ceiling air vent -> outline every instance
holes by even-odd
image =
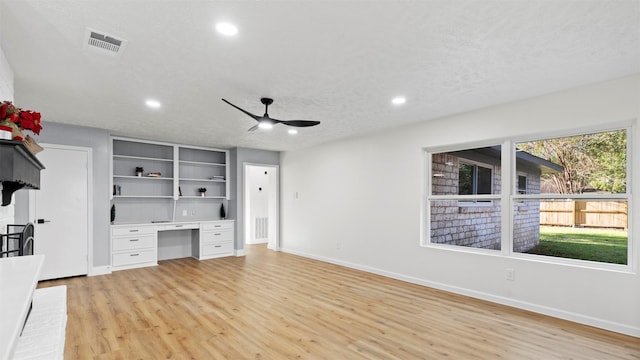
[[[126,46],[127,40],[119,39],[107,34],[91,29],[87,28],[85,33],[85,37],[84,48],[93,50],[103,54],[107,54],[113,56],[117,56],[121,54]]]

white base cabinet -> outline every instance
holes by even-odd
[[[217,221],[213,222],[202,223],[199,234],[199,243],[196,251],[196,247],[192,248],[194,257],[201,260],[227,256],[230,256],[234,254],[234,221]]]
[[[112,270],[122,270],[126,269],[157,265],[157,231],[155,226],[151,225],[130,225],[126,226],[112,226],[111,231],[111,243],[112,255],[111,260],[112,266]]]

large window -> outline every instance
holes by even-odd
[[[486,147],[465,149],[431,154],[431,195],[428,200],[429,226],[429,237],[430,243],[496,250],[501,249],[501,205],[497,201],[500,197],[500,179],[501,145]]]
[[[627,130],[617,130],[521,142],[516,144],[516,153],[527,154],[528,158],[537,162],[537,168],[523,161],[516,161],[516,171],[537,173],[532,191],[525,194],[516,193],[513,211],[513,252],[627,265],[628,239],[627,144]]]
[[[543,138],[514,141],[507,139],[500,145],[475,148],[458,148],[426,152],[427,175],[423,245],[446,246],[500,250],[503,255],[532,257],[545,256],[547,260],[557,259],[562,262],[585,261],[628,265],[628,220],[629,208],[628,129],[586,133],[568,136]],[[502,222],[502,209],[509,209],[511,220],[507,225]]]

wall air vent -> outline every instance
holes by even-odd
[[[119,39],[110,35],[106,34],[102,32],[87,28],[85,34],[84,48],[92,50],[103,54],[107,54],[113,56],[119,56],[123,51],[127,43],[127,40]]]

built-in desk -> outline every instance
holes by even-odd
[[[173,222],[154,223],[118,224],[111,225],[111,262],[113,271],[157,265],[158,259],[158,235],[167,231],[190,230],[191,256],[201,260],[234,255],[234,220],[219,220],[217,221]]]

